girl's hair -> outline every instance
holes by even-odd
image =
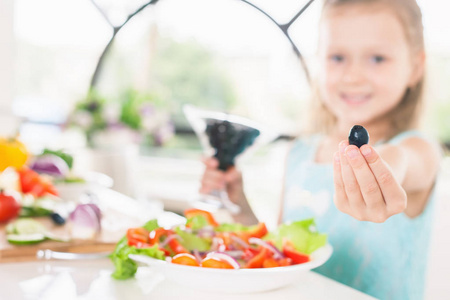
[[[332,9],[348,5],[382,5],[390,9],[396,15],[403,26],[406,37],[412,53],[417,53],[424,50],[424,43],[422,17],[421,11],[415,0],[325,0],[323,5],[322,16]],[[397,107],[390,112],[388,116],[392,123],[392,131],[387,134],[386,138],[389,138],[401,132],[418,126],[423,104],[424,76],[416,83],[416,85],[406,90],[402,100]],[[310,101],[311,108],[308,120],[308,133],[329,133],[336,124],[336,118],[328,108],[324,104],[320,98],[317,83],[313,83],[313,101]]]

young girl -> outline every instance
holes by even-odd
[[[319,230],[328,234],[330,244],[334,247],[333,257],[315,271],[380,299],[419,299],[423,297],[430,229],[432,218],[432,192],[439,166],[440,149],[416,130],[421,109],[425,58],[421,12],[415,0],[329,0],[324,3],[320,25],[318,58],[319,64],[315,87],[318,96],[312,101],[313,134],[301,136],[293,144],[287,159],[282,206],[282,222],[315,217]],[[206,168],[202,181],[201,192],[207,193],[215,189],[226,188],[231,199],[242,207],[242,212],[235,220],[248,224],[257,222],[244,194],[241,174],[234,168],[225,172],[217,171],[218,162],[214,159],[205,159]],[[350,128],[355,124],[363,125],[370,133],[370,143],[359,148],[348,144],[347,139]]]

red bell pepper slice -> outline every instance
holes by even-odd
[[[158,228],[149,233],[149,243],[152,245],[162,243],[161,238],[167,238],[171,235],[176,233],[173,230],[161,228]],[[184,253],[189,253],[179,242],[176,238],[172,239],[168,242],[169,249],[170,248],[175,254]]]
[[[262,268],[265,260],[271,256],[271,252],[266,248],[262,247],[261,251],[255,256],[251,259],[249,261],[246,266],[248,268]]]
[[[250,230],[238,232],[236,234],[243,240],[247,242],[249,238],[253,237],[257,238],[261,238],[265,236],[268,232],[267,228],[265,224],[266,223],[259,223],[252,228]]]
[[[193,209],[188,209],[184,211],[184,214],[187,219],[191,218],[198,215],[203,216],[211,226],[216,227],[219,225],[216,221],[212,214],[210,212],[198,209],[192,208]]]
[[[299,264],[304,263],[310,261],[310,259],[309,255],[300,252],[296,250],[292,243],[286,240],[283,244],[283,253],[286,257],[291,259],[293,264]]]

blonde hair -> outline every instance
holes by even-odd
[[[424,43],[422,17],[421,11],[415,0],[325,0],[322,11],[323,17],[329,10],[347,5],[368,5],[379,4],[391,9],[396,14],[404,29],[406,37],[412,53],[417,53],[425,49]],[[425,80],[424,76],[412,87],[407,88],[400,103],[390,112],[388,116],[391,121],[391,132],[386,133],[386,138],[392,137],[400,132],[410,129],[418,127],[421,115],[423,104],[423,96]],[[328,134],[336,124],[337,120],[333,113],[324,104],[320,97],[317,82],[314,80],[313,85],[312,98],[310,102],[310,109],[308,117],[308,124],[306,128],[306,133],[323,133]]]

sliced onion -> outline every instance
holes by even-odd
[[[226,250],[226,247],[222,238],[217,237],[213,237],[212,242],[211,249],[214,251],[218,251],[222,252]]]
[[[268,249],[269,250],[273,253],[275,259],[284,258],[284,255],[274,246],[263,240],[262,240],[258,238],[253,237],[249,238],[249,243],[258,245]]]
[[[202,258],[199,251],[196,249],[193,250],[193,254],[199,263],[200,262],[202,261]]]
[[[176,234],[172,234],[168,236],[164,241],[159,244],[160,247],[163,248],[171,241],[174,239],[176,239],[180,241],[181,239],[182,238],[178,235]]]
[[[243,247],[244,249],[249,247],[249,244],[247,243],[242,239],[237,236],[233,235],[231,235],[231,239],[239,245]]]
[[[231,256],[236,259],[237,258],[241,258],[244,253],[244,251],[240,250],[233,250],[231,251],[227,251],[223,252]]]
[[[238,262],[231,256],[225,253],[219,252],[210,252],[209,254],[208,252],[207,258],[216,258],[216,259],[225,261],[231,265],[234,269],[240,269],[240,266]]]
[[[211,238],[215,236],[215,232],[213,228],[209,226],[205,227],[204,227],[198,230],[197,234],[201,237],[204,238]]]
[[[71,225],[72,237],[76,238],[85,239],[91,239],[95,237],[99,233],[101,229],[101,218],[100,209],[94,204],[79,204],[72,212],[69,217]]]
[[[42,173],[50,175],[56,177],[62,177],[66,176],[69,172],[69,167],[65,161],[60,157],[55,155],[49,154],[36,157],[31,163],[30,168],[38,173]]]

